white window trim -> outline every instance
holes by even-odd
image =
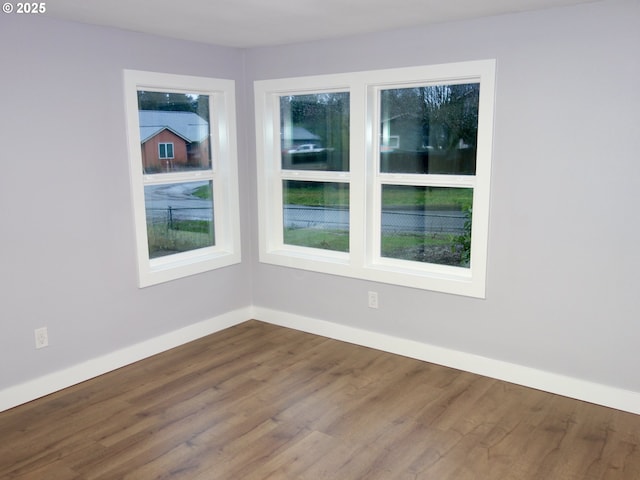
[[[139,284],[141,288],[235,264],[241,262],[236,126],[235,84],[233,80],[177,75],[131,70],[124,70],[124,88],[129,150],[130,179],[135,227]],[[213,163],[212,170],[145,175],[142,169],[137,93],[139,89],[203,94],[209,96],[211,146]],[[215,236],[215,246],[180,253],[152,259],[149,258],[145,207],[144,186],[161,183],[174,183],[211,180],[213,184],[213,209]]]
[[[160,160],[164,160],[165,159],[170,160],[175,158],[174,151],[174,143],[172,142],[159,142],[158,145],[158,156]],[[161,151],[161,146],[165,146],[165,154],[167,151],[167,145],[171,145],[171,150],[172,154],[170,157],[167,153],[165,156],[162,156]]]
[[[485,299],[488,240],[491,165],[495,88],[495,59],[468,62],[340,74],[256,81],[254,85],[258,180],[259,258],[261,262],[343,276]],[[464,82],[480,82],[476,173],[472,176],[458,175],[379,174],[379,133],[376,118],[378,107],[378,93],[381,88]],[[473,218],[470,268],[456,267],[384,258],[374,252],[379,252],[380,202],[379,185],[386,179],[393,179],[393,183],[435,186],[473,187]],[[328,91],[350,91],[350,172],[313,172],[281,169],[279,133],[279,97],[286,94],[291,95],[318,93]],[[287,245],[283,243],[282,223],[282,179],[334,181],[350,182],[350,253],[345,253]]]

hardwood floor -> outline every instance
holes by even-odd
[[[254,321],[253,320],[0,414],[0,479],[73,480],[147,479],[230,480],[292,479],[296,480],[521,479],[544,480],[640,479],[640,416],[610,409],[423,362]]]

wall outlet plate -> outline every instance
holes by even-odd
[[[379,305],[378,300],[378,293],[373,291],[369,291],[368,294],[368,307],[377,309]]]
[[[48,338],[48,332],[46,327],[36,328],[34,332],[35,334],[35,345],[36,349],[47,347],[49,343]]]

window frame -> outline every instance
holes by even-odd
[[[254,81],[258,188],[259,262],[373,281],[485,299],[489,224],[490,186],[495,94],[495,59],[338,74]],[[380,173],[379,108],[379,93],[381,89],[420,85],[440,85],[480,82],[476,167],[475,175]],[[473,188],[473,213],[470,267],[466,268],[380,257],[381,186],[386,180],[397,184]],[[316,172],[286,171],[282,169],[278,150],[279,124],[278,98],[284,95],[311,94],[328,91],[348,91],[350,95],[350,172]],[[346,253],[285,245],[282,240],[282,180],[286,179],[348,182],[350,187],[350,251]]]
[[[236,126],[235,84],[233,80],[180,75],[134,70],[124,70],[124,90],[129,159],[130,181],[133,211],[139,288],[145,287],[236,264],[241,262]],[[147,174],[143,173],[138,103],[138,90],[185,93],[195,93],[209,96],[209,117],[212,164],[210,169]],[[215,245],[150,259],[149,251],[144,187],[151,185],[185,183],[197,181],[212,181],[213,194],[211,199],[215,237]]]

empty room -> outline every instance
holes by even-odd
[[[640,255],[635,250],[640,230],[640,117],[640,1],[632,0],[431,1],[415,0],[131,1],[59,0],[29,4],[8,0],[0,17],[0,126],[3,164],[0,186],[0,478],[17,480],[236,479],[636,480],[640,478]]]

